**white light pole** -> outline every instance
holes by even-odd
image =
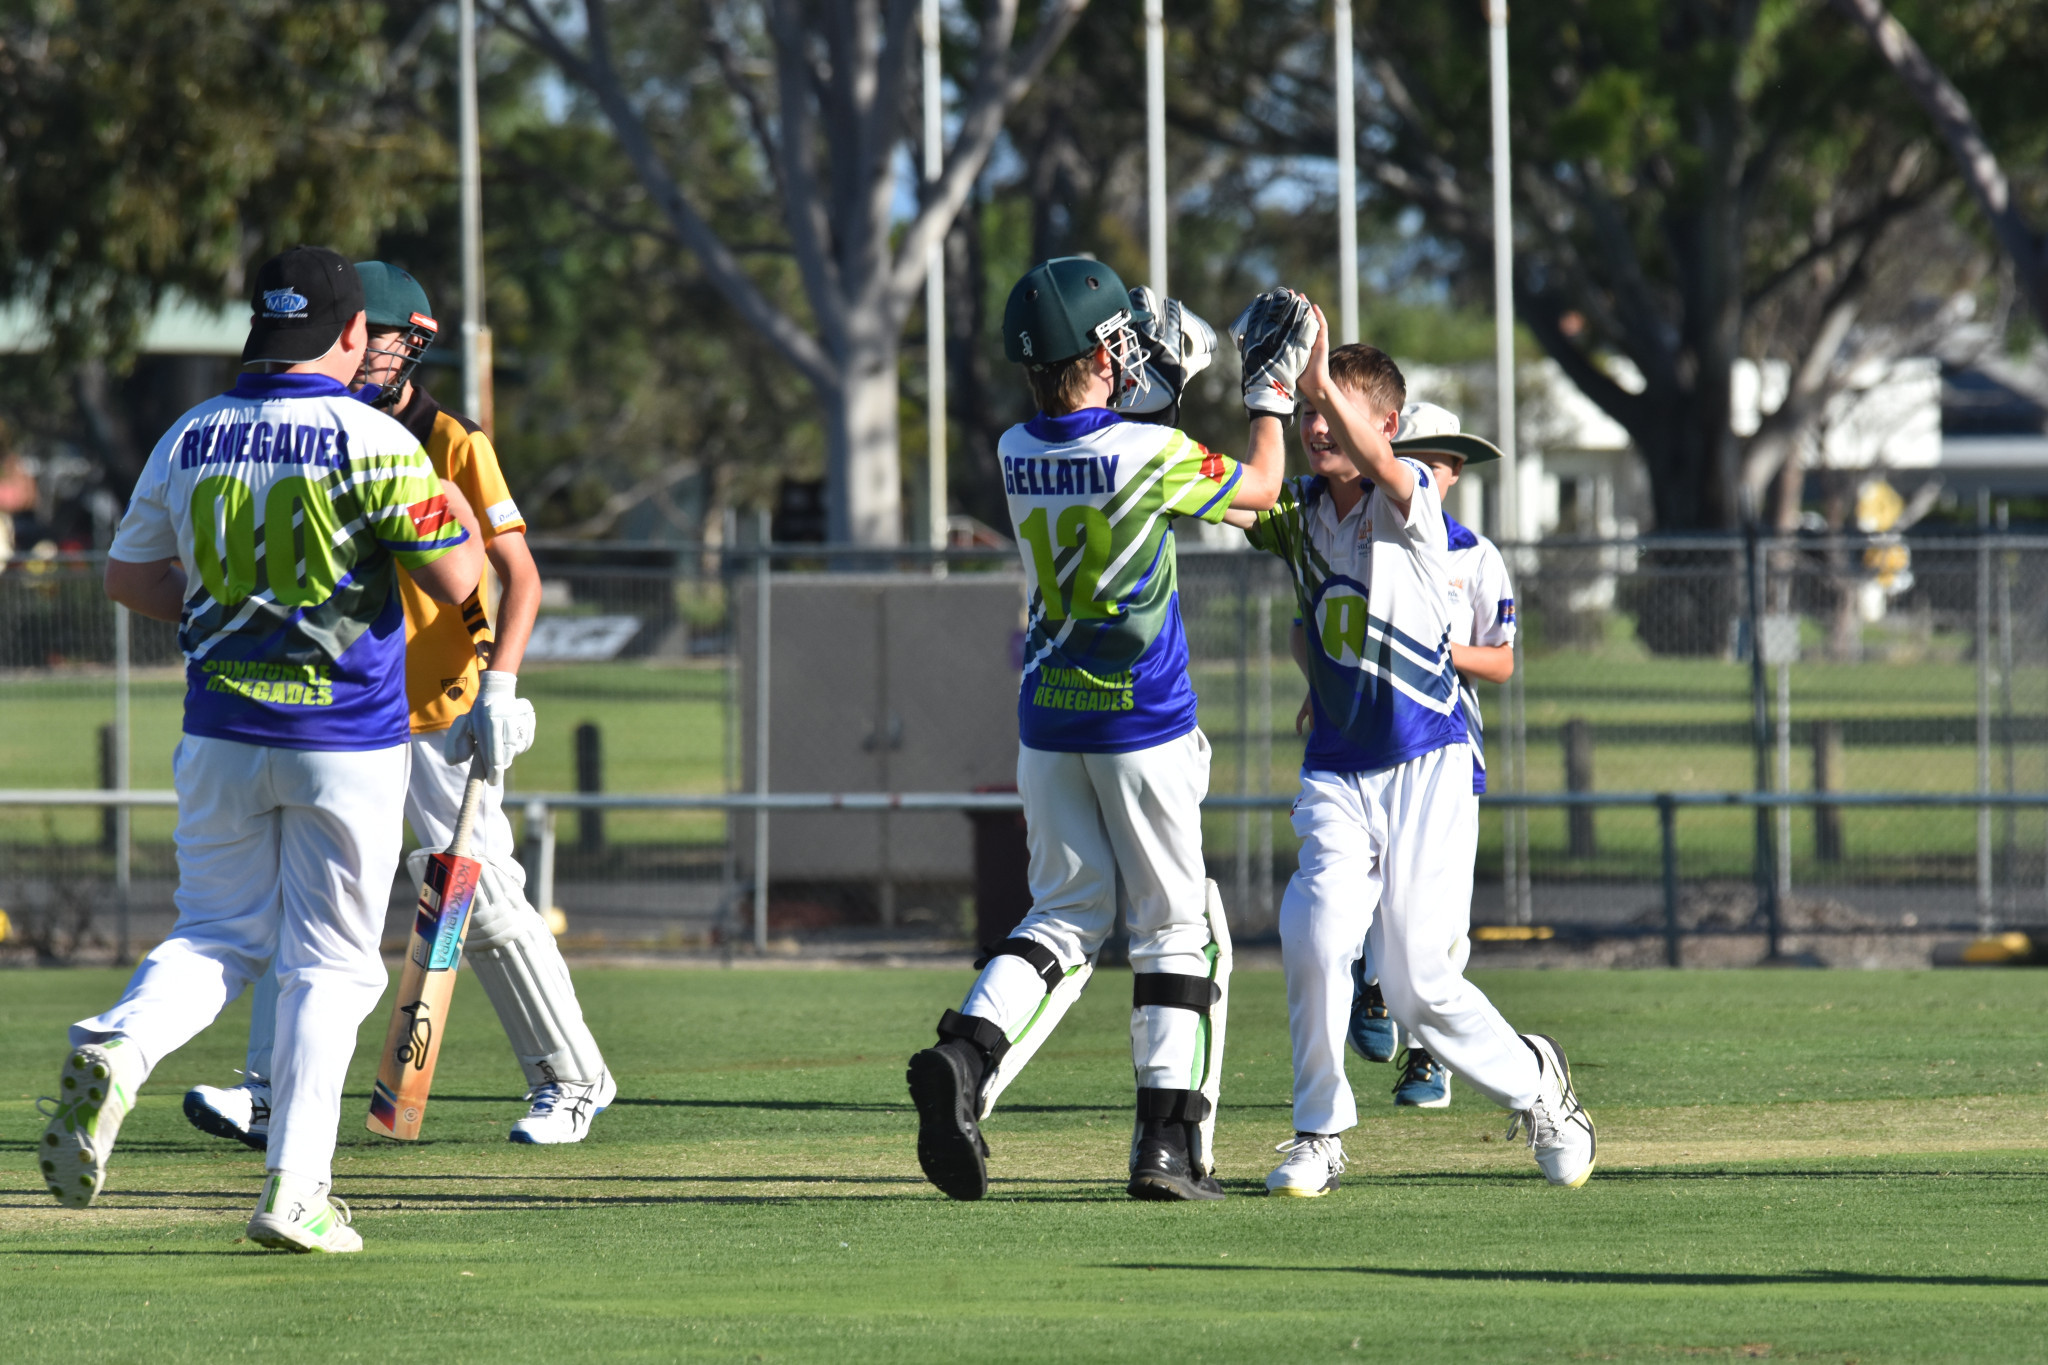
[[[1497,439],[1502,453],[1498,476],[1499,536],[1510,544],[1523,541],[1516,435],[1512,221],[1507,52],[1507,0],[1486,0],[1491,94],[1493,222],[1496,326]],[[1533,916],[1526,811],[1509,811],[1503,819],[1503,897],[1511,922],[1528,923]],[[1517,650],[1514,669],[1504,690],[1509,789],[1518,792],[1526,786],[1526,736],[1522,694],[1522,656]]]
[[[1508,123],[1507,0],[1487,0],[1490,43],[1493,217],[1496,327],[1496,362],[1499,415],[1497,438],[1502,454],[1500,469],[1500,528],[1503,540],[1523,540],[1520,520],[1515,408],[1513,262],[1509,128]]]
[[[947,422],[944,298],[944,235],[939,236],[928,249],[926,299],[928,423],[928,539],[933,551],[943,551],[948,543]],[[923,60],[924,178],[929,185],[940,178],[943,155],[943,103],[940,37],[940,0],[923,0]],[[946,567],[942,559],[934,559],[933,574],[943,575]]]
[[[463,400],[465,412],[489,433],[494,429],[490,335],[484,323],[481,230],[481,188],[477,75],[475,0],[459,0],[459,163],[461,234]]]
[[[1353,29],[1351,0],[1335,0],[1334,34],[1339,254],[1339,343],[1352,344],[1359,340],[1356,154]]]
[[[1163,19],[1163,0],[1146,0],[1144,11],[1146,42],[1147,190],[1148,218],[1149,284],[1162,303],[1168,293],[1166,164],[1164,114],[1165,65]]]

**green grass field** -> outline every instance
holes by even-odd
[[[40,1126],[29,1101],[55,1080],[66,1022],[104,1007],[120,988],[112,971],[19,972],[0,977],[0,1098],[0,1354],[9,1360],[1349,1361],[1787,1359],[1839,1362],[2048,1359],[2048,997],[2039,974],[1490,972],[1479,979],[1514,1021],[1565,1040],[1602,1139],[1600,1168],[1579,1192],[1547,1188],[1497,1112],[1462,1089],[1449,1111],[1399,1114],[1384,1102],[1391,1069],[1353,1065],[1364,1113],[1342,1190],[1320,1201],[1267,1200],[1259,1183],[1289,1125],[1284,999],[1278,972],[1239,974],[1220,1141],[1230,1199],[1214,1206],[1134,1205],[1120,1193],[1130,1124],[1126,997],[1114,973],[1085,997],[991,1122],[993,1193],[980,1205],[949,1204],[919,1180],[901,1064],[967,982],[966,972],[590,970],[578,974],[590,1017],[622,1082],[621,1099],[583,1146],[544,1150],[507,1145],[519,1081],[479,990],[465,980],[423,1143],[382,1145],[359,1130],[381,1010],[366,1025],[346,1109],[336,1187],[354,1205],[367,1252],[341,1260],[284,1257],[237,1242],[262,1175],[255,1155],[194,1133],[177,1112],[183,1086],[226,1079],[240,1055],[241,1008],[160,1067],[124,1134],[101,1206],[80,1214],[50,1204],[29,1155]]]

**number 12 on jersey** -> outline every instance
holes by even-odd
[[[1122,605],[1114,600],[1106,602],[1097,599],[1113,547],[1113,531],[1107,516],[1094,506],[1076,505],[1063,509],[1055,526],[1050,528],[1047,508],[1035,508],[1019,525],[1019,534],[1027,548],[1046,619],[1111,619],[1123,614]],[[1060,572],[1062,561],[1071,572],[1063,589]],[[1078,565],[1074,563],[1076,549],[1079,553]]]

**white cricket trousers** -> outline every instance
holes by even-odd
[[[530,1089],[555,1080],[595,1084],[604,1070],[603,1056],[583,1017],[566,962],[544,920],[523,894],[524,870],[514,857],[517,842],[504,808],[505,786],[485,783],[472,833],[471,853],[491,866],[473,909],[463,961],[487,993],[506,1031]],[[404,815],[421,847],[438,850],[450,846],[466,786],[469,764],[451,764],[443,757],[444,732],[428,732],[411,738],[412,757]],[[245,1071],[268,1078],[273,1064],[277,978],[274,970],[265,972],[252,990],[252,1015]]]
[[[1209,940],[1199,804],[1208,790],[1211,746],[1198,728],[1165,744],[1121,754],[1061,753],[1020,746],[1016,778],[1026,817],[1032,911],[1012,934],[1048,947],[1069,969],[1096,953],[1113,930],[1121,892],[1125,906],[1132,971],[1207,976]],[[1134,1060],[1141,1088],[1187,1088],[1201,1017],[1185,1009],[1147,1005],[1142,1028],[1134,1028]],[[1046,998],[1045,983],[1024,959],[1004,955],[991,961],[964,1001],[960,1012],[992,1020],[1013,1036]]]
[[[1482,992],[1463,978],[1456,946],[1467,925],[1477,836],[1477,803],[1471,797],[1471,750],[1460,743],[1382,771],[1363,775],[1304,771],[1291,822],[1301,841],[1299,865],[1283,897],[1280,920],[1295,1075],[1293,1123],[1297,1132],[1338,1133],[1357,1125],[1356,1104],[1345,1073],[1345,1042],[1353,990],[1350,966],[1366,949],[1368,937],[1389,1012],[1415,1042],[1489,1099],[1509,1109],[1526,1109],[1536,1098],[1540,1073],[1533,1053]]]
[[[151,1068],[207,1026],[276,957],[280,982],[267,1168],[315,1181],[330,1180],[344,1082],[360,1026],[388,984],[378,947],[403,840],[400,817],[411,755],[408,746],[346,752],[289,750],[186,735],[174,759],[174,785],[179,796],[177,919],[170,936],[142,961],[116,1006],[71,1028],[73,1045],[125,1034]]]
[[[466,783],[468,764],[450,765],[442,756],[443,731],[414,736],[410,742],[411,759],[404,803],[405,819],[422,846],[439,849],[449,845]],[[271,1077],[276,1033],[275,1007],[280,987],[274,965],[257,979],[251,991],[251,1023],[245,1069],[251,1075]],[[472,833],[472,854],[482,859],[511,862],[517,844],[503,807],[504,785],[485,783]]]

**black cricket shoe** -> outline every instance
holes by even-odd
[[[917,1149],[922,1172],[944,1195],[957,1200],[980,1200],[988,1191],[986,1160],[989,1149],[978,1128],[979,1097],[984,1066],[980,1052],[964,1041],[951,1039],[912,1055],[905,1075],[920,1121]]]
[[[1141,1131],[1137,1157],[1133,1164],[1127,1192],[1132,1199],[1152,1201],[1195,1201],[1224,1199],[1225,1194],[1215,1176],[1197,1176],[1190,1161],[1186,1124],[1172,1121],[1146,1120]]]

